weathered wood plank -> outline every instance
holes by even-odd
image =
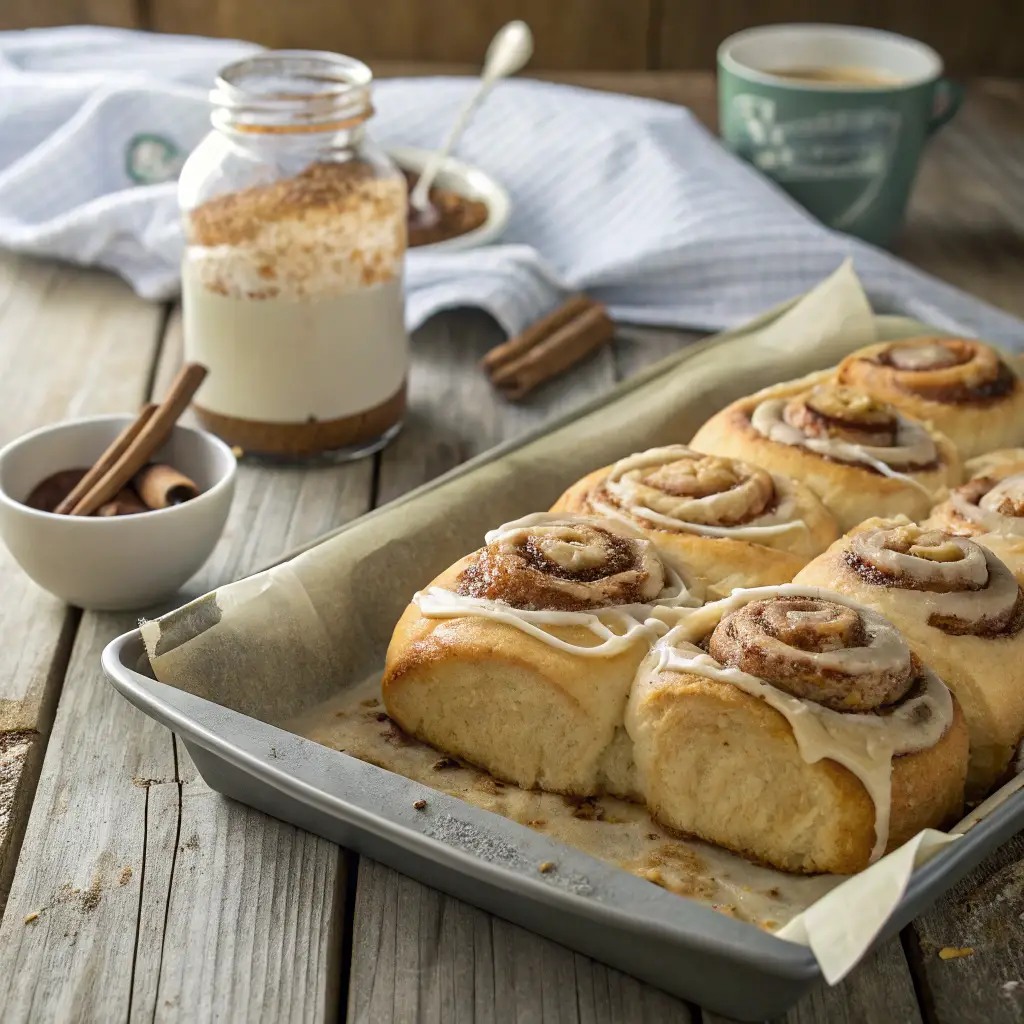
[[[953,74],[993,74],[1020,75],[1024,69],[1024,57],[1008,43],[1024,26],[1020,7],[992,4],[973,12],[952,0],[835,0],[826,3],[803,0],[719,0],[713,5],[705,5],[696,0],[661,0],[662,18],[656,35],[659,61],[654,67],[713,69],[717,47],[728,35],[745,28],[773,23],[821,21],[878,27],[919,38],[936,48]]]
[[[334,49],[372,61],[379,59],[469,62],[479,67],[489,41],[500,26],[513,18],[524,18],[534,30],[537,46],[536,67],[639,69],[647,67],[650,0],[561,0],[556,6],[545,0],[475,0],[471,5],[455,0],[386,0],[372,4],[326,0],[294,0],[290,5],[248,4],[241,0],[148,0],[152,27],[161,31],[219,35],[250,39],[270,47]]]
[[[922,1020],[910,971],[898,937],[892,939],[873,953],[836,987],[830,987],[824,983],[806,996],[782,1018],[779,1024],[861,1024],[869,1022],[898,1022],[902,1024],[919,1024]],[[702,1024],[737,1024],[732,1019],[702,1009],[701,1014]]]
[[[684,1004],[627,976],[421,884],[364,857],[359,866],[348,1012],[349,1024],[400,1024],[414,1020],[427,1024],[501,1024],[505,1022],[536,1021],[572,1024],[686,1024],[692,1019]]]
[[[160,932],[140,933],[135,986],[155,984],[154,1019],[329,1020],[335,1015],[343,969],[338,957],[345,905],[343,852],[332,844],[214,794],[200,778],[185,748],[176,741],[178,805],[167,812],[177,820],[176,837],[167,835],[148,852],[147,866],[166,874],[165,915]],[[190,589],[197,593],[245,574],[278,554],[369,509],[374,463],[366,460],[346,466],[307,468],[240,464],[234,505],[225,537]],[[161,395],[181,363],[180,316],[171,319],[154,382],[154,392]],[[159,974],[153,981],[142,981],[143,960],[156,963]]]
[[[494,390],[477,364],[487,350],[505,339],[497,324],[482,312],[465,310],[435,318],[416,333],[413,343],[409,414],[402,434],[381,456],[376,504],[383,504],[507,438],[513,437],[614,384],[615,370],[611,349],[605,348],[560,377],[545,383],[520,402],[510,403]]]
[[[908,213],[907,223],[895,248],[898,255],[929,272],[1020,317],[1024,314],[1024,213],[1016,199],[1024,166],[1024,82],[979,81],[970,84],[964,109],[931,143],[922,163]]]
[[[0,445],[34,428],[79,415],[135,409],[144,397],[146,379],[155,353],[160,315],[158,309],[136,298],[125,285],[106,274],[73,270],[9,255],[0,255],[0,409]],[[18,735],[18,751],[7,750],[0,796],[0,912],[9,887],[56,702],[79,615],[30,581],[0,545],[0,732]]]
[[[612,347],[616,376],[620,380],[626,380],[644,368],[701,339],[704,335],[699,332],[649,328],[630,325],[620,325],[617,330]]]
[[[926,1006],[928,1020],[941,1024],[972,1024],[1024,1021],[1024,836],[1017,836],[987,859],[928,912],[912,923],[908,945],[912,968],[929,997]],[[959,951],[969,951],[968,955],[954,955]]]
[[[168,732],[134,710],[101,677],[98,652],[109,639],[132,625],[135,618],[84,613],[55,726],[56,742],[46,763],[0,938],[0,1005],[4,1021],[48,1019],[232,1019],[334,1018],[342,973],[338,954],[344,898],[338,848],[209,792]],[[372,464],[283,471],[243,465],[230,524],[213,558],[190,585],[194,593],[250,570],[257,564],[369,507]],[[181,357],[175,319],[155,377],[155,393],[161,396]],[[40,916],[25,926],[23,917],[37,910]],[[88,929],[78,920],[86,905]]]
[[[344,901],[339,849],[329,842],[218,796],[197,778],[182,787],[180,820],[163,944],[163,959],[153,1020],[325,1021],[335,1019],[340,975],[339,953]],[[165,863],[167,847],[153,851]]]
[[[139,13],[143,0],[44,0],[5,0],[0,7],[0,30],[55,26],[74,24],[97,24],[128,28],[144,27]]]
[[[84,614],[75,643],[52,735],[0,934],[0,1005],[4,1022],[52,1020],[112,1020],[128,1018],[139,902],[142,894],[147,786],[151,780],[174,780],[173,750],[167,732],[123,701],[98,675],[99,652],[111,637],[133,626],[133,615]]]

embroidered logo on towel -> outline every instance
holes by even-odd
[[[151,134],[140,134],[132,137],[127,146],[125,156],[125,172],[133,183],[143,185],[156,184],[176,180],[184,162],[184,155],[173,141],[165,137]]]

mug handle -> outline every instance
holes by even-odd
[[[963,85],[943,76],[936,81],[933,93],[933,112],[928,123],[928,135],[933,134],[953,118],[961,106],[965,96],[965,90]]]

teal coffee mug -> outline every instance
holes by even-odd
[[[954,115],[962,100],[961,87],[942,76],[942,60],[933,49],[920,42],[884,31],[850,26],[795,24],[752,28],[733,35],[718,50],[720,122],[725,145],[766,174],[826,225],[883,246],[891,243],[901,225],[921,154],[928,138]]]

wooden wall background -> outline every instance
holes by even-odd
[[[950,71],[958,74],[1024,76],[1024,0],[0,0],[0,29],[90,23],[249,39],[273,47],[307,47],[345,52],[369,60],[477,64],[493,32],[506,21],[523,17],[535,31],[538,49],[532,67],[549,70],[711,69],[717,43],[732,32],[748,26],[783,21],[829,21],[886,28],[926,40],[943,55]]]

